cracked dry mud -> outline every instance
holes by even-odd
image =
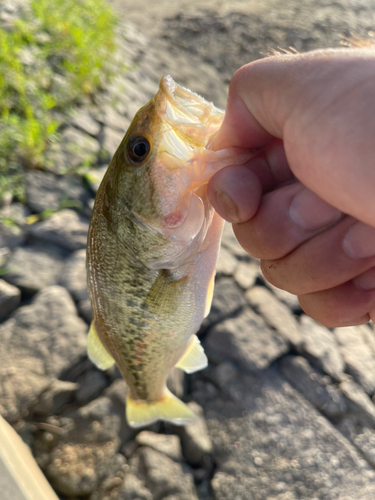
[[[375,498],[375,335],[372,325],[330,331],[302,314],[296,298],[265,283],[257,261],[248,256],[237,243],[229,226],[225,227],[212,311],[201,327],[200,335],[210,363],[207,369],[186,378],[178,369],[171,376],[170,387],[200,415],[199,421],[185,428],[159,423],[139,432],[128,428],[124,418],[125,385],[116,369],[100,373],[85,356],[85,337],[92,314],[85,285],[85,239],[94,196],[108,163],[135,112],[155,94],[160,76],[169,72],[175,80],[224,107],[231,74],[240,66],[273,48],[294,46],[298,50],[340,45],[340,35],[364,34],[375,26],[375,10],[371,1],[348,1],[310,0],[279,2],[193,0],[180,2],[112,0],[122,19],[117,37],[118,59],[130,65],[90,105],[80,109],[66,126],[60,148],[53,152],[56,166],[55,172],[28,171],[25,206],[15,202],[0,209],[0,216],[14,219],[14,226],[0,224],[0,265],[10,270],[0,279],[0,412],[30,446],[36,460],[61,499],[110,500],[371,500]],[[77,143],[83,156],[93,155],[98,158],[87,183],[78,176],[60,174]],[[46,220],[27,225],[25,218],[51,208],[57,211]],[[80,211],[61,207],[65,200],[76,201]]]

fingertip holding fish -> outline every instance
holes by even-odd
[[[183,426],[196,418],[192,411],[166,389],[166,380],[172,368],[176,366],[190,374],[207,366],[207,359],[196,335],[202,321],[209,311],[212,299],[215,271],[223,225],[223,221],[214,210],[207,196],[207,184],[213,174],[228,165],[245,163],[252,154],[247,150],[235,150],[211,151],[210,146],[222,123],[224,112],[196,94],[176,84],[169,75],[161,79],[159,90],[153,99],[138,111],[111,162],[98,191],[90,223],[87,253],[87,275],[94,320],[88,336],[88,351],[90,359],[101,369],[106,369],[115,362],[129,387],[126,412],[129,425],[136,427],[147,425],[157,420],[164,420]]]

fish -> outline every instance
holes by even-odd
[[[116,363],[127,385],[126,418],[131,427],[137,428],[162,420],[178,425],[186,425],[197,418],[190,408],[168,390],[166,383],[168,375],[175,366],[191,374],[208,366],[207,358],[196,334],[211,308],[216,266],[224,221],[214,210],[207,196],[207,184],[213,173],[237,160],[243,163],[249,156],[248,151],[241,153],[230,150],[212,151],[211,147],[225,113],[200,96],[177,84],[168,74],[162,78],[155,97],[138,111],[111,161],[97,193],[89,227],[87,253],[87,282],[94,316],[88,334],[88,356],[99,369],[106,370]]]

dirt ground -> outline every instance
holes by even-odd
[[[182,52],[186,53],[188,66],[190,56],[197,56],[220,71],[223,76],[223,82],[228,83],[232,75],[237,68],[266,54],[270,49],[294,47],[298,52],[327,47],[339,47],[342,38],[355,35],[366,36],[368,32],[375,29],[375,3],[370,0],[282,0],[239,0],[232,2],[221,0],[188,0],[176,1],[160,0],[156,2],[149,0],[109,0],[115,8],[125,18],[135,23],[138,29],[143,30],[157,42],[165,41],[165,50],[169,50],[171,58]],[[199,79],[194,63],[189,70]]]

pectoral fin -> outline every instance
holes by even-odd
[[[161,270],[158,276],[154,282],[145,300],[144,304],[149,311],[154,313],[167,315],[173,313],[177,307],[184,287],[187,279],[187,277],[178,280],[174,280],[166,270]]]
[[[198,418],[191,409],[176,397],[167,389],[166,389],[162,400],[153,402],[143,401],[134,401],[128,395],[126,401],[126,415],[128,423],[131,427],[136,428],[148,425],[158,420],[162,420],[170,422],[176,425],[185,425],[194,421]]]
[[[207,367],[208,361],[203,349],[197,336],[194,335],[187,349],[182,357],[175,366],[179,368],[187,373],[193,373]]]
[[[99,338],[94,325],[92,321],[88,335],[87,344],[88,356],[91,361],[101,370],[106,370],[110,368],[115,362],[104,346]]]

